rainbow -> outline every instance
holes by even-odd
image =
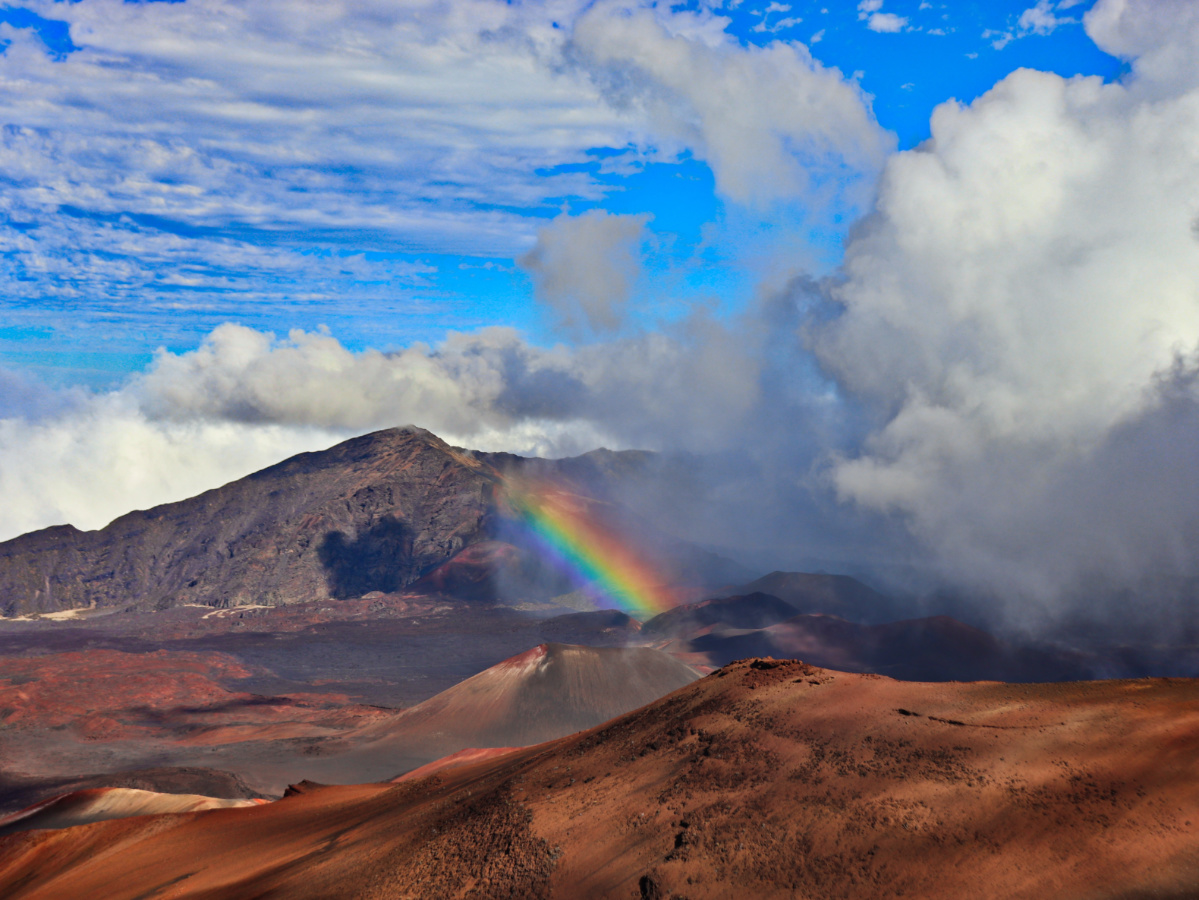
[[[579,584],[597,606],[619,609],[637,618],[649,618],[675,606],[677,601],[652,564],[630,546],[629,542],[588,512],[588,501],[548,482],[527,482],[508,479],[506,496],[510,516],[521,524],[542,557]]]

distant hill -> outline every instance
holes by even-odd
[[[756,592],[751,594],[709,599],[694,604],[676,607],[658,615],[643,624],[641,633],[644,638],[679,637],[688,636],[708,626],[721,624],[736,628],[758,629],[785,621],[796,614],[795,607],[772,595]]]
[[[374,592],[395,593],[430,575],[415,589],[440,592],[468,601],[494,601],[499,579],[527,593],[541,590],[544,599],[564,589],[561,584],[544,582],[531,553],[496,540],[499,523],[496,500],[503,490],[507,471],[564,478],[584,492],[605,493],[605,485],[642,465],[646,453],[601,451],[571,460],[535,460],[503,454],[477,454],[451,446],[423,429],[389,429],[355,438],[324,451],[303,454],[190,499],[124,515],[100,530],[84,532],[69,525],[47,528],[0,544],[0,615],[11,616],[93,607],[167,608],[187,604],[211,606],[276,605],[354,598]],[[695,577],[719,584],[741,571],[731,562],[663,535],[646,533],[641,538],[660,553],[669,577]],[[609,501],[595,501],[618,518],[619,508]]]
[[[408,428],[383,431],[352,439],[323,452],[305,453],[194,498],[124,515],[99,531],[84,532],[67,525],[34,532],[0,544],[0,612],[9,615],[93,606],[166,607],[188,603],[219,606],[305,602],[399,589],[484,534],[498,475],[489,467],[456,450],[426,431]]]
[[[1001,680],[1015,682],[1078,680],[1095,677],[1086,659],[1059,649],[1011,644],[946,615],[904,620],[878,625],[865,625],[826,615],[802,615],[755,629],[716,627],[674,648],[700,655],[711,666],[721,666],[737,659],[754,656],[800,657],[817,665],[856,672],[873,672],[910,681],[948,681]]]
[[[797,613],[835,615],[851,621],[881,623],[893,619],[897,610],[893,601],[852,577],[832,574],[776,571],[738,587],[735,593],[742,594],[764,593],[779,598],[792,606]]]
[[[324,765],[327,780],[375,780],[468,748],[518,747],[535,744],[588,728],[651,702],[700,678],[700,673],[667,654],[648,648],[592,647],[547,643],[498,664],[393,717],[373,723],[342,740],[351,752],[331,756]]]

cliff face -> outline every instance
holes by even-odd
[[[8,616],[94,606],[167,607],[190,603],[218,606],[293,603],[356,597],[374,590],[397,591],[471,543],[487,536],[494,493],[501,479],[493,468],[420,429],[390,429],[352,439],[323,452],[303,454],[194,498],[122,516],[103,529],[87,533],[66,525],[34,532],[0,544],[0,614]]]

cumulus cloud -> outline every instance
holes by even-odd
[[[659,135],[675,140],[712,166],[718,192],[740,203],[769,207],[801,199],[815,203],[849,186],[848,200],[861,203],[887,153],[895,146],[894,136],[880,128],[861,89],[836,69],[824,66],[799,42],[774,42],[764,47],[744,47],[725,31],[720,17],[663,17],[651,10],[611,2],[597,4],[581,17],[574,30],[573,47],[613,103],[643,110]]]
[[[796,371],[806,364],[794,336],[802,313],[792,294],[772,292],[748,315],[726,322],[702,310],[657,332],[641,333],[576,347],[536,347],[506,327],[454,334],[436,346],[415,345],[398,352],[350,351],[328,333],[296,331],[281,337],[232,324],[217,328],[197,349],[183,353],[160,352],[146,372],[120,390],[83,397],[61,413],[0,421],[0,485],[8,501],[0,511],[0,537],[67,521],[80,527],[98,527],[127,509],[179,499],[248,473],[296,452],[327,446],[352,434],[408,423],[420,424],[458,446],[545,456],[573,455],[599,447],[644,448],[687,454],[695,474],[682,488],[631,498],[670,529],[700,540],[730,543],[776,560],[779,547],[802,547],[806,557],[832,553],[858,525],[830,508],[803,510],[803,499],[822,487],[808,477],[814,459],[839,437],[842,425],[835,403],[796,384]]]
[[[954,577],[1005,596],[1051,602],[1091,577],[1127,581],[1152,571],[1199,575],[1199,553],[1176,551],[1199,526],[1199,491],[1180,473],[1179,448],[1192,447],[1194,353],[1199,344],[1199,244],[1194,223],[1199,206],[1199,83],[1196,67],[1162,70],[1162,59],[1179,60],[1178,47],[1193,47],[1199,18],[1187,4],[1142,4],[1105,0],[1088,13],[1087,28],[1103,46],[1138,55],[1134,75],[1121,83],[1019,70],[967,107],[949,102],[935,110],[929,143],[891,158],[882,178],[876,212],[855,228],[840,279],[826,288],[840,314],[808,331],[810,347],[846,393],[869,406],[880,423],[860,452],[837,459],[829,470],[841,497],[868,508],[900,514]]]
[[[233,324],[217,328],[197,350],[180,354],[161,352],[150,369],[121,394],[135,399],[139,409],[153,421],[221,421],[359,431],[414,421],[442,436],[479,449],[501,449],[557,455],[594,448],[596,440],[612,446],[679,446],[713,437],[715,418],[734,425],[756,407],[757,367],[747,364],[743,342],[731,331],[701,314],[667,330],[573,349],[533,347],[512,329],[495,327],[468,334],[452,334],[436,347],[418,344],[396,353],[350,352],[329,334],[295,331],[283,338]],[[680,399],[699,390],[703,404],[683,404]]]
[[[533,277],[537,299],[551,307],[569,332],[575,333],[615,331],[623,324],[630,294],[641,270],[641,248],[647,237],[646,230],[650,215],[619,215],[593,209],[579,216],[561,215],[539,230],[535,247],[518,259],[518,264]]]

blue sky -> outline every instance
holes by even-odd
[[[738,0],[687,8],[636,0],[253,0],[187,0],[175,3],[30,0],[4,8],[0,45],[0,538],[61,522],[97,528],[122,512],[192,495],[297,453],[377,428],[414,422],[461,446],[560,457],[602,446],[705,453],[705,484],[654,505],[680,535],[711,543],[739,539],[764,566],[789,568],[820,560],[897,565],[990,598],[1020,626],[1093,601],[1095,583],[1121,585],[1137,597],[1149,579],[1199,578],[1199,143],[1199,5],[1187,0],[1047,0],[940,4],[930,0]]]
[[[561,40],[585,7],[571,4],[527,5],[495,17],[497,27],[523,31],[536,52],[524,53],[515,42],[463,77],[437,41],[474,53],[474,23],[414,8],[391,23],[399,40],[428,52],[415,67],[396,66],[404,45],[371,44],[372,14],[330,7],[331,28],[305,3],[274,3],[257,22],[238,24],[236,8],[222,3],[120,4],[84,0],[75,4],[43,2],[5,7],[0,90],[4,120],[0,174],[10,191],[3,209],[0,365],[57,385],[111,386],[146,366],[157,346],[183,353],[223,321],[282,333],[324,325],[350,349],[393,349],[492,324],[513,324],[536,343],[588,340],[588,334],[558,329],[516,259],[533,245],[537,228],[565,211],[650,215],[627,328],[651,328],[703,302],[725,316],[741,309],[763,284],[837,265],[846,228],[869,206],[869,191],[814,199],[811,190],[751,203],[720,189],[703,151],[622,111],[620,93],[596,94],[594,73],[572,71],[560,56]],[[1078,22],[1090,4],[867,2],[862,4],[746,1],[721,10],[690,10],[702,29],[743,48],[795,41],[871,96],[877,122],[905,150],[928,138],[932,108],[951,98],[967,104],[1017,67],[1116,78],[1122,63],[1097,49]],[[685,17],[689,7],[658,7],[661,16]],[[297,65],[307,70],[298,89],[287,85]],[[830,170],[828,184],[848,176]]]

